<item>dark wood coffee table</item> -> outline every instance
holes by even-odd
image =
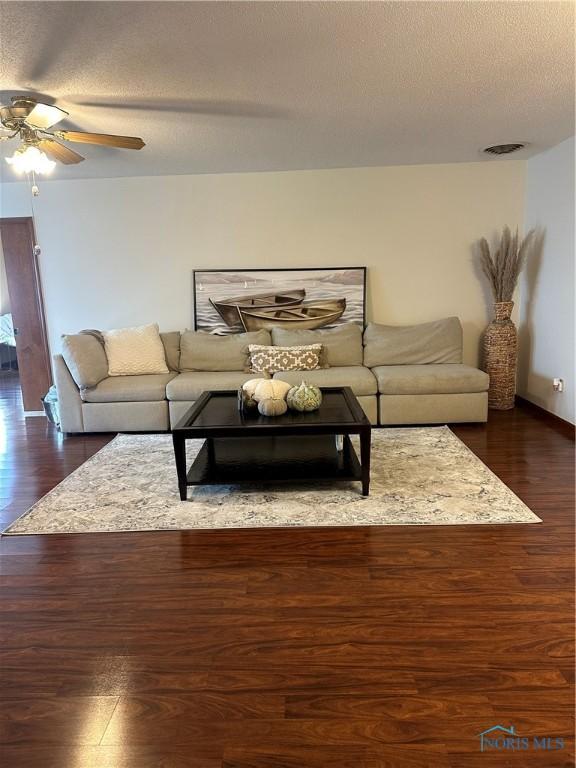
[[[361,480],[363,495],[368,495],[370,477],[371,426],[350,387],[322,388],[323,400],[320,409],[311,413],[288,412],[280,417],[267,417],[239,412],[237,391],[205,391],[196,402],[172,430],[180,498],[186,500],[188,486],[209,484],[270,483],[329,480],[338,481]],[[190,439],[205,439],[204,444],[188,471],[186,456],[186,441]],[[350,434],[360,434],[360,461],[350,440]]]

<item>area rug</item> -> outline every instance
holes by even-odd
[[[206,529],[315,526],[456,525],[479,524],[535,523],[541,520],[505,485],[447,427],[376,429],[372,434],[372,463],[370,496],[361,496],[359,483],[291,484],[280,488],[263,485],[190,487],[188,501],[179,501],[171,435],[119,435],[38,502],[7,529],[8,534],[47,534],[185,529]],[[191,441],[187,444],[189,462],[196,455],[203,441]]]

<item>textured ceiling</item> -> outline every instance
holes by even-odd
[[[139,152],[74,145],[88,160],[79,166],[57,168],[56,178],[73,178],[279,170],[472,161],[502,162],[479,153],[484,146],[506,142],[527,142],[530,146],[513,157],[525,157],[555,144],[574,132],[574,4],[570,2],[506,2],[5,2],[0,4],[0,102],[25,91],[46,95],[71,114],[71,124],[83,130],[143,136],[147,146]],[[4,164],[3,181],[13,173]]]

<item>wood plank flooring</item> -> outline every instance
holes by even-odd
[[[543,525],[198,531],[2,538],[0,601],[0,763],[11,768],[389,768],[562,767],[573,766],[573,583],[574,443],[563,427],[526,405],[509,412],[491,414],[489,425],[456,426],[453,431],[544,520]],[[108,435],[63,438],[41,418],[23,420],[15,376],[0,376],[0,520],[3,527],[111,439]],[[564,738],[565,749],[480,753],[478,733],[496,724],[515,727],[520,736]]]

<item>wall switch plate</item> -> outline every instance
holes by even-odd
[[[562,378],[554,378],[553,381],[553,389],[557,392],[563,392],[564,390],[564,382]]]

